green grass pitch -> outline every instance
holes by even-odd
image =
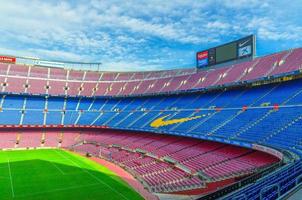
[[[139,200],[143,198],[137,193],[125,182],[108,169],[84,157],[63,150],[55,149],[42,149],[38,150],[0,151],[0,200],[104,200]]]

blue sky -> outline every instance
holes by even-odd
[[[21,1],[15,0],[6,2],[0,6],[0,54],[8,54],[20,56],[30,56],[53,60],[62,60],[92,62],[103,62],[102,69],[119,71],[140,70],[152,70],[195,67],[195,52],[201,50],[227,42],[254,33],[257,37],[257,55],[259,56],[295,47],[302,47],[302,5],[301,0],[207,0],[166,0],[131,0],[123,1],[109,0],[57,1],[53,0],[47,1]]]

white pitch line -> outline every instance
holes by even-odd
[[[8,163],[8,166],[10,178],[11,187],[13,199],[15,196],[15,195],[14,191],[12,178],[10,164],[9,158],[7,159]]]
[[[92,177],[102,184],[105,185],[114,192],[118,194],[122,197],[127,200],[129,200],[128,198],[121,193],[116,190],[106,183],[94,175],[92,174],[87,170],[83,168],[76,163],[72,160],[64,155],[58,151],[54,151],[58,153],[57,154],[62,156],[70,161],[76,165],[83,171],[85,172]]]
[[[51,162],[50,163],[57,169],[64,175],[65,175],[65,171],[64,173],[55,163]]]

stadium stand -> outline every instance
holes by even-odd
[[[254,60],[218,68],[214,68],[206,70],[186,69],[165,71],[149,72],[109,72],[95,73],[88,71],[83,71],[69,70],[58,68],[45,68],[34,66],[28,66],[12,64],[1,64],[0,77],[5,80],[2,83],[2,91],[10,93],[44,94],[55,95],[80,96],[123,96],[172,92],[183,91],[195,89],[205,89],[209,87],[215,87],[233,84],[237,84],[273,76],[278,76],[299,71],[302,63],[300,58],[302,54],[302,49],[298,48],[254,59]]]
[[[124,168],[140,181],[152,192],[180,194],[203,194],[202,199],[210,198],[235,199],[274,199],[286,194],[301,183],[302,170],[300,158],[302,154],[301,122],[302,118],[302,86],[301,82],[302,56],[302,49],[298,48],[238,63],[205,69],[187,69],[145,72],[96,72],[14,64],[0,64],[1,93],[0,98],[0,149],[19,148],[60,147],[101,157]]]

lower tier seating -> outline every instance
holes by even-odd
[[[119,165],[124,168],[135,176],[153,192],[162,192],[166,193],[206,188],[208,182],[215,182],[229,179],[238,178],[254,173],[261,169],[269,166],[278,161],[278,159],[268,154],[258,151],[214,142],[197,140],[197,139],[137,132],[131,132],[108,130],[100,131],[81,131],[69,130],[57,132],[58,131],[48,131],[25,130],[17,132],[11,131],[10,132],[0,131],[0,149],[11,148],[59,147],[68,148],[82,153],[104,158]]]
[[[109,132],[101,134],[81,134],[82,141],[73,147],[73,150],[85,153],[90,153],[96,156],[100,156],[113,162],[123,167],[141,180],[154,192],[174,192],[184,190],[190,190],[198,188],[206,188],[206,181],[219,181],[234,178],[242,177],[253,173],[278,161],[278,159],[270,155],[261,152],[234,146],[211,142],[173,136],[159,135],[144,133],[135,133],[119,132],[119,134]],[[139,146],[140,141],[143,143]]]

